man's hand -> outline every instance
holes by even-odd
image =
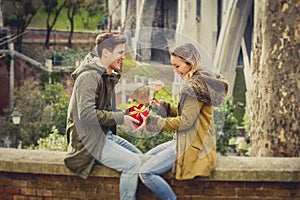
[[[147,117],[142,114],[141,115],[141,116],[143,120],[142,124],[140,126],[133,130],[133,132],[138,132],[136,131],[144,130],[146,127],[146,121]]]
[[[134,130],[137,128],[139,122],[140,121],[128,115],[124,115],[124,122],[123,124],[129,127]]]

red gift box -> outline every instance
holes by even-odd
[[[138,120],[139,120],[138,126],[139,126],[143,123],[143,119],[141,115],[142,113],[142,115],[147,117],[149,112],[148,108],[143,104],[138,104],[138,105],[130,107],[129,110],[129,116],[130,116]]]

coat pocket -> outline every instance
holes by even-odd
[[[198,159],[202,159],[206,157],[205,156],[208,154],[206,153],[205,152],[203,146],[199,147],[192,145],[192,148],[198,152]]]

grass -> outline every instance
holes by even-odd
[[[79,31],[95,31],[96,29],[97,24],[102,21],[102,17],[101,12],[96,16],[92,18],[89,18],[89,22],[85,28],[82,18],[86,20],[88,16],[88,12],[84,10],[80,10],[82,11],[77,15],[75,15],[74,20],[74,30]],[[41,28],[46,29],[46,26],[47,14],[45,11],[45,7],[43,4],[41,7],[33,18],[29,26],[29,27],[36,28]],[[70,30],[70,26],[69,21],[67,15],[67,9],[63,8],[59,16],[53,29],[60,30]]]

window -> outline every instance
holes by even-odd
[[[200,21],[201,17],[201,0],[197,0],[197,19],[199,19]]]

